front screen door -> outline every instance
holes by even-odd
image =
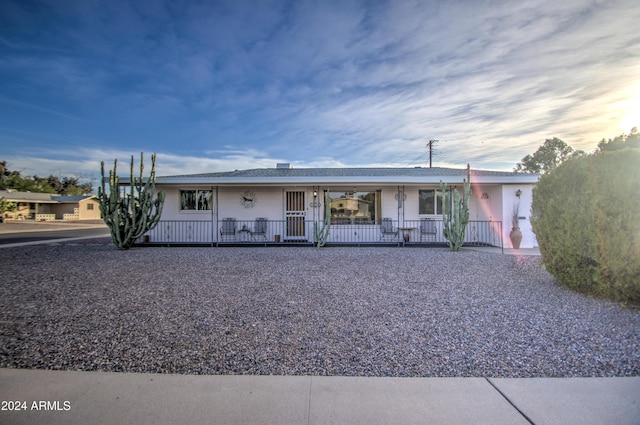
[[[285,191],[285,240],[306,240],[305,223],[306,214],[305,203],[305,191]]]

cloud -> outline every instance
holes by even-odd
[[[23,154],[10,155],[1,159],[8,161],[8,169],[20,171],[24,175],[36,175],[40,176],[57,175],[67,175],[79,177],[89,180],[99,181],[100,173],[100,163],[105,162],[105,170],[112,169],[114,160],[118,159],[118,175],[125,175],[129,173],[130,161],[133,156],[135,173],[139,173],[140,155],[141,151],[134,150],[85,148],[77,149],[30,149],[26,148]],[[178,155],[168,152],[156,152],[156,174],[161,175],[175,175],[224,171],[236,169],[259,168],[274,168],[277,162],[284,162],[283,159],[269,157],[263,152],[255,150],[242,150],[232,147],[225,147],[199,156],[191,155]],[[152,152],[144,152],[145,173],[150,170]]]
[[[284,2],[280,1],[203,3],[187,1],[114,4],[102,1],[55,3],[37,13],[14,2],[1,6],[6,24],[0,32],[0,76],[10,83],[0,97],[0,138],[11,141],[11,146],[36,146],[54,156],[52,145],[63,146],[61,154],[52,157],[71,166],[81,160],[79,153],[98,163],[102,152],[109,159],[124,152],[157,151],[167,174],[272,166],[277,162],[358,166],[410,164],[425,153],[427,140],[440,139],[435,163],[509,170],[525,155],[533,152],[547,138],[558,136],[577,149],[591,150],[600,139],[619,133],[619,123],[633,123],[629,109],[637,104],[640,69],[640,38],[634,29],[640,16],[640,8],[634,0],[616,0],[605,3],[578,1],[406,1],[392,2]],[[2,157],[28,158],[20,149],[2,147]],[[44,160],[46,156],[35,151],[36,158]]]
[[[38,112],[53,116],[58,118],[62,118],[66,120],[81,121],[85,121],[83,119],[57,110],[51,109],[34,104],[24,102],[17,100],[12,99],[4,98],[0,95],[0,102],[15,108],[25,108],[34,110]]]
[[[387,44],[402,67],[393,67],[393,61],[386,60],[381,66],[371,62],[354,60],[360,78],[346,79],[350,84],[335,101],[328,97],[314,111],[314,117],[304,117],[309,121],[316,120],[316,126],[326,128],[332,135],[341,134],[360,140],[360,148],[386,143],[402,133],[409,133],[414,138],[442,137],[454,140],[483,139],[492,142],[487,148],[497,151],[509,150],[514,141],[526,137],[538,141],[558,130],[572,133],[576,120],[597,120],[593,111],[620,84],[610,79],[603,62],[612,58],[611,52],[632,42],[621,37],[616,43],[611,42],[612,28],[594,25],[599,15],[589,8],[555,7],[548,3],[541,8],[545,13],[535,12],[536,5],[523,9],[508,7],[500,11],[470,7],[470,11],[458,15],[459,7],[436,12],[436,18],[420,22],[410,17],[422,16],[418,10],[396,10],[399,31],[392,27],[386,32]],[[442,28],[441,22],[447,22],[450,28]],[[623,67],[629,69],[629,61],[623,61]],[[386,51],[385,46],[380,42],[379,50]],[[354,81],[359,83],[360,91],[354,87]],[[403,46],[395,50],[390,46]],[[613,13],[608,9],[605,16]],[[478,160],[488,156],[479,155]]]

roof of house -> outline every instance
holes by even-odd
[[[54,199],[59,202],[62,203],[77,203],[90,198],[94,198],[95,196],[94,195],[76,196],[70,196],[54,195]]]
[[[163,176],[156,178],[157,184],[290,184],[305,183],[309,184],[340,183],[348,184],[357,183],[386,183],[393,184],[400,183],[404,184],[437,183],[441,181],[448,183],[461,183],[467,176],[466,167],[461,169],[436,167],[432,168],[384,168],[264,168],[210,173]],[[481,170],[471,169],[471,183],[536,183],[540,175],[521,173]],[[129,178],[121,178],[121,183],[127,183]]]
[[[48,193],[24,192],[9,190],[0,190],[0,197],[10,201],[19,202],[46,203],[77,203],[85,199],[93,197],[95,195],[77,196],[64,196]]]
[[[52,199],[52,194],[48,193],[23,192],[11,190],[0,190],[0,197],[10,201],[21,202],[49,203],[56,203],[56,201]]]
[[[426,168],[417,167],[413,168],[268,168],[241,170],[226,172],[195,174],[169,177],[202,177],[206,178],[219,177],[263,177],[267,178],[276,177],[354,177],[371,176],[369,177],[392,176],[409,176],[422,177],[431,175],[446,176],[466,176],[466,169],[440,168]],[[479,170],[472,170],[473,175],[517,175],[517,173]]]

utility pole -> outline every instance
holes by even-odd
[[[434,144],[438,142],[438,140],[433,140],[432,138],[427,145],[429,149],[429,168],[432,168],[432,164],[433,148]]]

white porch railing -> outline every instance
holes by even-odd
[[[213,225],[211,221],[191,221],[165,220],[159,222],[156,227],[146,234],[148,241],[154,243],[179,244],[210,244],[214,240]]]
[[[201,221],[161,220],[155,228],[146,234],[140,242],[147,242],[157,244],[198,244],[205,245],[250,244],[268,245],[272,244],[315,243],[313,221],[267,220],[232,220]],[[443,230],[444,226],[442,220],[405,220],[401,224],[396,220],[392,220],[383,226],[380,222],[332,225],[326,243],[330,245],[354,245],[385,244],[408,245],[443,245],[447,243]],[[502,247],[502,223],[495,221],[470,221],[466,230],[465,246],[485,246]]]

